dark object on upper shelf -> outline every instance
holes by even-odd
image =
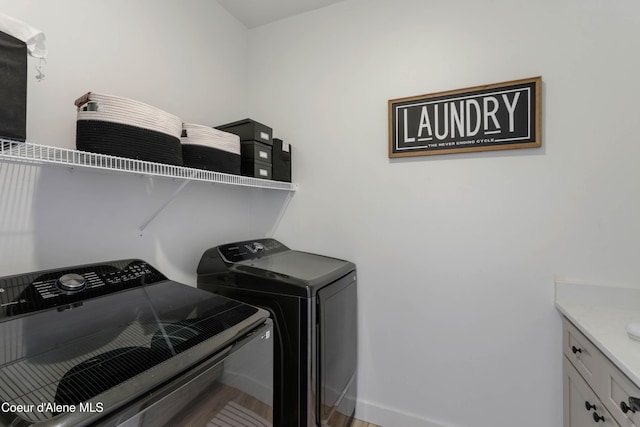
[[[243,158],[241,162],[241,172],[243,176],[253,177],[258,178],[272,180],[272,167],[271,163],[266,162],[262,162],[258,160],[250,159],[245,159]]]
[[[0,100],[0,138],[22,141],[26,141],[26,110],[27,88],[27,48],[26,43],[1,31],[0,33]]]
[[[278,181],[291,182],[291,145],[283,141],[282,139],[275,138],[273,139],[272,162],[272,179]]]
[[[261,142],[251,140],[253,141],[241,141],[241,154],[242,160],[247,160],[258,161],[270,164],[272,163],[272,146]]]
[[[273,132],[272,128],[248,118],[246,119],[217,126],[215,128],[238,135],[242,141],[248,141],[253,140],[265,143],[271,145],[273,144],[272,137]]]
[[[272,147],[271,145],[254,140],[248,141],[241,141],[241,171],[242,175],[247,176],[265,179],[272,179]]]

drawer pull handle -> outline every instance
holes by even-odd
[[[578,348],[574,346],[572,346],[571,350],[573,353],[574,354],[578,353],[582,353],[582,349],[580,348]]]
[[[600,422],[600,421],[604,422],[605,420],[604,416],[601,416],[596,412],[593,413],[593,418],[596,423]]]
[[[620,408],[622,411],[625,414],[629,412],[635,413],[636,411],[636,410],[628,405],[627,404],[626,402],[622,401],[620,403]]]
[[[628,400],[629,405],[630,409],[634,412],[636,411],[640,411],[640,398],[634,397],[629,397]]]
[[[587,411],[590,411],[591,409],[595,410],[597,409],[595,404],[590,404],[590,402],[586,401],[585,402],[585,407]]]

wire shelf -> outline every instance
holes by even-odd
[[[240,186],[290,191],[296,191],[296,184],[285,182],[269,180],[185,167],[171,165],[81,151],[26,142],[17,142],[0,138],[0,159],[42,164],[53,164],[74,167],[90,168],[143,175],[183,179],[191,181],[200,181]]]

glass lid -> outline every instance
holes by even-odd
[[[338,277],[346,273],[343,270],[352,268],[349,262],[342,260],[324,256],[303,252],[290,250],[259,258],[243,261],[237,264],[249,266],[269,272],[276,273],[292,278],[298,279],[308,284],[319,280],[323,280],[328,277]]]
[[[9,319],[0,323],[0,401],[15,411],[15,416],[31,422],[42,422],[65,412],[76,412],[68,416],[83,417],[77,412],[89,402],[99,406],[106,412],[171,378],[183,370],[221,350],[252,328],[264,322],[268,314],[263,310],[179,283],[164,281],[76,303]]]

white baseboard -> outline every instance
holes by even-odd
[[[358,400],[356,407],[356,411],[355,418],[384,427],[452,427],[437,421],[431,420],[412,414],[404,412],[398,410],[362,400]]]

